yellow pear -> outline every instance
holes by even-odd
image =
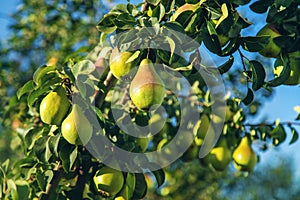
[[[152,106],[155,105],[160,105],[162,102],[164,98],[165,92],[165,87],[162,81],[155,71],[155,70],[152,63],[150,59],[144,59],[140,64],[139,68],[135,76],[130,85],[130,95],[131,99],[138,109],[148,109]]]
[[[264,56],[267,57],[271,57],[275,58],[280,54],[281,50],[281,49],[272,39],[282,35],[278,32],[278,31],[273,24],[266,24],[257,34],[257,36],[270,36],[271,38],[269,42],[264,49],[262,49],[259,53]]]
[[[114,76],[119,79],[123,76],[129,73],[132,68],[134,67],[134,63],[132,62],[128,62],[127,64],[128,59],[133,55],[131,52],[119,52],[117,48],[115,48],[112,52],[110,58],[109,64],[110,68],[111,71]]]
[[[112,197],[116,195],[116,194],[120,192],[124,184],[124,177],[122,172],[112,168],[105,166],[104,166],[96,172],[95,176],[93,178],[97,191],[104,197]]]
[[[252,171],[254,168],[257,162],[257,156],[253,150],[249,139],[246,135],[241,141],[237,148],[234,150],[233,155],[234,165],[236,168],[237,169],[241,171]]]
[[[70,103],[65,90],[62,86],[58,86],[58,87],[45,96],[41,102],[39,109],[40,113],[40,117],[43,122],[47,124],[54,125],[61,125],[61,123],[68,111],[70,106]]]
[[[89,121],[85,116],[81,108],[76,104],[72,105],[72,110],[66,118],[62,123],[61,129],[62,135],[70,144],[85,145],[90,139],[92,135],[93,130],[92,126]]]
[[[225,170],[231,160],[231,153],[229,149],[227,144],[226,139],[222,138],[221,139],[218,146],[213,148],[209,154],[209,161],[214,169],[221,171]]]

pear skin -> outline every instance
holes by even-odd
[[[269,42],[264,49],[262,49],[259,53],[264,56],[266,57],[270,57],[275,58],[280,54],[281,50],[281,49],[272,39],[282,35],[277,31],[277,30],[274,25],[270,24],[266,24],[257,34],[257,36],[270,36],[271,38]]]
[[[128,62],[127,64],[127,60],[133,55],[131,52],[119,52],[118,49],[115,48],[112,52],[109,63],[112,74],[118,79],[119,79],[123,76],[129,73],[132,68],[134,67],[134,63],[132,62]]]
[[[120,192],[124,184],[124,177],[121,171],[105,166],[98,170],[93,178],[93,180],[98,191],[103,197],[112,197],[116,195],[116,194]]]
[[[162,102],[164,98],[165,92],[165,87],[162,80],[160,78],[155,71],[155,70],[152,63],[150,59],[144,59],[140,64],[139,68],[135,76],[130,85],[130,95],[131,99],[138,109],[149,109],[151,106],[156,105],[160,105]]]
[[[252,171],[254,168],[257,162],[257,156],[253,150],[249,139],[246,135],[241,141],[237,148],[234,150],[233,155],[234,165],[236,168],[237,169],[241,171]]]
[[[85,117],[83,112],[81,108],[76,104],[72,105],[72,110],[66,118],[62,123],[61,130],[62,135],[70,144],[79,145],[83,145],[87,144],[90,139],[92,135],[93,129],[90,123],[86,117]],[[79,136],[80,133],[80,138]]]
[[[42,100],[39,108],[40,112],[40,117],[43,122],[47,124],[54,125],[61,125],[61,123],[68,111],[70,106],[70,103],[65,91],[65,90],[62,86],[58,86],[57,88],[52,91],[46,96]]]

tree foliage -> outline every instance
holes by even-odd
[[[261,96],[269,97],[274,87],[284,85],[294,72],[290,64],[299,59],[299,4],[298,0],[280,1],[263,1],[251,2],[247,0],[217,1],[170,0],[171,1],[148,0],[140,4],[118,4],[100,18],[97,14],[100,5],[95,1],[73,1],[69,3],[62,1],[35,1],[31,3],[25,1],[14,17],[17,21],[11,28],[17,33],[9,41],[9,46],[1,51],[11,53],[2,62],[8,68],[1,71],[1,75],[11,74],[15,71],[22,71],[32,64],[34,72],[29,81],[24,75],[24,83],[20,73],[15,77],[22,85],[9,100],[4,101],[5,118],[16,116],[17,122],[18,143],[25,156],[16,162],[6,160],[0,167],[1,197],[8,199],[101,199],[105,197],[116,199],[122,196],[126,199],[142,199],[150,189],[149,178],[155,178],[158,194],[163,195],[168,189],[171,194],[173,189],[163,184],[169,180],[187,178],[188,184],[194,184],[199,178],[207,179],[212,185],[201,187],[201,190],[219,190],[214,183],[225,176],[214,164],[211,158],[225,157],[221,154],[214,154],[212,148],[221,148],[220,152],[229,151],[231,155],[238,147],[242,138],[247,138],[247,148],[255,157],[255,166],[258,152],[252,151],[252,144],[257,143],[260,151],[267,150],[269,146],[277,146],[285,142],[293,143],[297,141],[298,135],[295,125],[299,125],[300,113],[292,122],[282,122],[277,120],[272,123],[262,122],[255,124],[247,122],[250,116],[256,113],[261,104]],[[131,52],[130,57],[120,64],[120,68],[131,62],[137,66],[144,58],[157,65],[153,77],[160,76],[167,88],[162,105],[165,111],[164,115],[158,115],[154,110],[140,109],[130,100],[129,87],[136,73],[130,72],[122,77],[114,77],[108,66],[117,55],[114,50],[122,52]],[[62,87],[70,103],[63,105],[70,112],[75,105],[81,108],[84,116],[92,125],[93,133],[89,143],[84,146],[76,142],[72,142],[63,136],[60,123],[53,123],[41,117],[41,103],[49,93],[53,93]],[[266,24],[272,24],[282,36],[260,35],[243,36],[242,31],[253,25],[239,12],[239,8],[250,5],[251,12],[266,13]],[[282,68],[282,72],[273,76],[266,76],[269,66],[251,56],[262,52],[271,42],[280,48],[280,54],[276,56],[274,66]],[[233,86],[231,95],[220,95],[221,75],[229,79],[228,84]],[[217,67],[206,61],[205,47],[209,53],[226,61]],[[176,171],[182,166],[189,165],[202,171],[195,177],[188,174],[191,170]],[[84,132],[81,121],[75,121],[76,129],[71,133],[76,137]],[[137,124],[128,130],[144,135],[146,139],[131,135],[123,128],[130,124]],[[48,115],[52,115],[59,103],[49,100],[44,105],[51,104]],[[110,164],[125,172],[116,173],[109,169],[102,173]],[[127,158],[119,155],[119,147],[129,153]],[[201,194],[191,190],[190,195],[202,195],[213,196],[210,192]],[[108,177],[115,177],[123,182],[122,187]],[[161,158],[147,157],[151,152],[157,152]],[[170,166],[159,167],[168,159],[172,161]],[[158,127],[158,133],[149,137],[150,132]],[[242,67],[233,66],[241,58]],[[5,79],[4,85],[8,86],[13,80]],[[236,169],[251,171],[249,167],[242,167]],[[225,147],[218,141],[219,137],[226,143]],[[145,163],[151,172],[145,173]],[[287,134],[292,134],[291,140],[287,141]],[[247,158],[243,158],[243,164],[247,165]],[[6,127],[11,120],[4,120]],[[242,92],[238,87],[242,87],[247,92]],[[219,85],[212,84],[219,79]],[[23,61],[15,58],[26,57]],[[99,33],[93,28],[96,24]],[[170,173],[176,174],[170,178]],[[98,24],[94,21],[97,16]],[[18,83],[10,86],[17,87]]]

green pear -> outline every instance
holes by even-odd
[[[222,171],[226,169],[231,160],[231,153],[229,149],[227,144],[226,139],[222,138],[221,139],[218,146],[213,148],[209,154],[208,156],[210,156],[209,162],[210,162],[213,168],[219,171]]]
[[[119,79],[123,76],[129,73],[130,71],[134,66],[134,62],[127,62],[129,58],[134,54],[130,52],[119,52],[117,48],[115,48],[112,52],[110,57],[109,66],[110,64],[110,69],[113,75],[118,79]]]
[[[130,85],[130,95],[131,99],[138,109],[148,109],[152,106],[155,105],[160,105],[162,102],[164,98],[165,92],[165,87],[162,81],[155,71],[155,70],[152,63],[150,59],[144,59],[140,64],[139,68],[135,76]]]
[[[277,58],[281,51],[281,48],[272,40],[275,38],[282,35],[278,32],[278,31],[273,24],[266,24],[257,34],[257,36],[270,36],[271,38],[269,42],[265,47],[266,48],[262,49],[259,53],[262,55],[266,57],[270,57]]]
[[[257,156],[253,150],[249,139],[246,135],[241,141],[237,148],[234,150],[233,155],[234,165],[236,168],[237,169],[241,171],[252,171],[254,168],[257,162]]]
[[[113,197],[118,193],[120,192],[124,184],[124,177],[122,172],[112,168],[105,166],[103,167],[97,171],[93,178],[94,183],[98,192],[104,197]]]
[[[141,152],[145,152],[147,150],[150,139],[148,138],[144,138],[140,137],[142,138],[138,138],[135,140],[135,144],[140,148]]]
[[[89,121],[85,116],[82,110],[77,104],[73,104],[72,109],[72,110],[66,118],[62,123],[61,130],[62,135],[70,144],[85,145],[90,139],[92,135],[93,131],[92,125],[91,125]]]
[[[39,109],[40,113],[40,117],[43,122],[47,124],[54,125],[61,125],[61,123],[68,111],[70,106],[70,103],[65,90],[62,86],[58,86],[57,88],[52,91],[46,96],[45,96],[41,102]]]

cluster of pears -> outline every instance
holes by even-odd
[[[161,79],[155,70],[152,61],[149,59],[143,59],[140,63],[139,67],[130,85],[130,89],[129,93],[132,101],[138,109],[146,110],[155,105],[160,105],[164,99],[165,93],[165,87]],[[127,74],[135,67],[135,63],[129,59],[133,54],[130,52],[119,52],[114,49],[110,57],[110,69],[112,73],[115,77],[119,79]]]
[[[92,126],[82,110],[79,105],[75,104],[71,104],[66,94],[65,90],[62,86],[58,86],[53,90],[46,95],[41,102],[39,107],[40,115],[41,120],[46,124],[60,126],[62,135],[70,144],[79,145],[85,145],[90,140],[93,131]],[[71,111],[69,111],[71,107]]]
[[[94,185],[96,190],[98,191],[100,195],[106,198],[117,200],[139,199],[143,198],[144,194],[145,194],[147,189],[146,184],[142,184],[140,185],[136,184],[138,180],[136,179],[141,178],[132,173],[124,173],[108,166],[103,166],[96,172],[93,178]]]

